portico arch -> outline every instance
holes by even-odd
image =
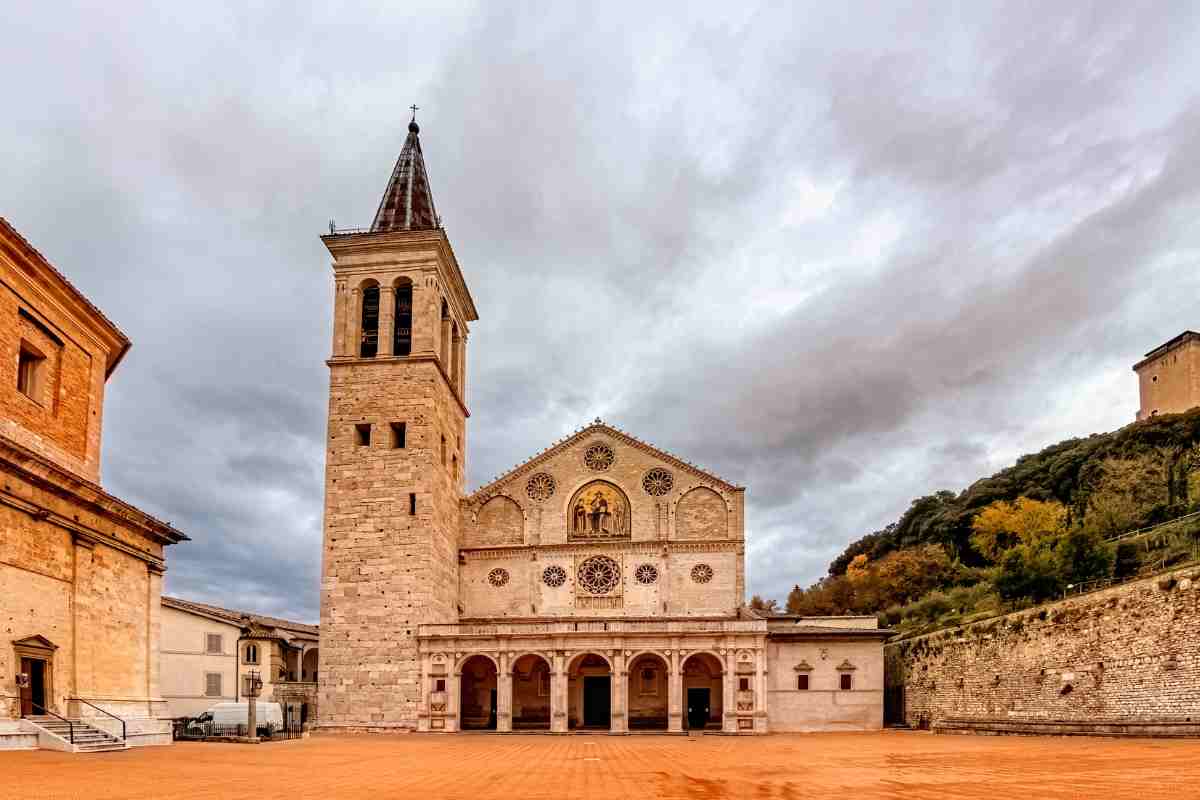
[[[468,657],[462,662],[459,670],[460,678],[459,730],[495,730],[497,726],[497,704],[498,672],[496,663],[491,657],[484,654],[476,654]]]
[[[513,730],[549,730],[551,723],[552,670],[550,661],[542,655],[535,653],[529,653],[512,660],[512,698],[511,709]]]
[[[668,730],[669,690],[670,672],[668,659],[658,653],[647,651],[636,655],[629,661],[627,702],[629,730]]]
[[[724,701],[723,686],[724,674],[719,657],[707,651],[698,651],[688,655],[681,665],[684,710],[683,721],[685,729],[721,728],[724,710],[723,705]]]
[[[609,730],[611,726],[613,669],[610,660],[604,655],[593,652],[585,652],[577,655],[571,659],[568,668],[568,724],[570,729]]]

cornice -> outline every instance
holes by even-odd
[[[594,542],[576,542],[530,545],[497,546],[459,549],[460,558],[467,560],[487,560],[533,556],[540,553],[567,554],[589,554],[597,552],[659,553],[736,552],[745,546],[743,540],[725,539],[698,541],[661,540]]]

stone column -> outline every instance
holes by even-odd
[[[166,702],[160,695],[159,657],[161,632],[161,593],[164,568],[156,564],[147,564],[148,583],[147,592],[146,690],[147,706],[147,716],[166,716]]]
[[[765,649],[760,648],[756,653],[755,696],[755,711],[754,728],[756,733],[767,733],[768,715],[766,701],[766,654]]]
[[[346,352],[345,344],[348,295],[345,279],[335,279],[333,336],[332,349],[332,357],[344,356]]]
[[[95,540],[78,533],[73,533],[74,578],[72,584],[72,648],[70,668],[71,679],[69,686],[60,686],[57,681],[52,683],[53,696],[46,698],[47,706],[61,713],[68,710],[66,705],[60,706],[56,697],[80,696],[85,698],[94,695],[94,683],[92,669],[94,658],[88,632],[94,630],[93,607],[91,592],[91,578]]]
[[[683,729],[682,724],[682,708],[683,680],[679,652],[676,648],[669,651],[670,660],[670,666],[668,678],[669,685],[668,732],[682,733]]]
[[[564,656],[561,651],[554,651],[551,678],[550,702],[551,708],[551,731],[555,733],[565,733],[568,729],[566,694],[567,679]]]
[[[736,704],[737,678],[736,669],[736,653],[731,647],[725,651],[724,658],[722,682],[723,696],[723,711],[722,730],[727,733],[737,733]]]
[[[344,354],[349,357],[359,358],[361,338],[361,316],[360,305],[361,293],[357,287],[349,291],[346,304]]]
[[[390,285],[380,285],[380,298],[377,357],[389,357],[393,354],[394,330],[395,288]]]
[[[499,671],[497,675],[497,732],[512,732],[512,699],[513,683],[509,652],[500,652],[499,657]]]
[[[460,720],[461,686],[461,671],[455,670],[450,676],[447,688],[447,716],[445,722],[445,730],[449,732],[459,730]]]
[[[625,693],[623,689],[627,684],[627,675],[624,650],[613,651],[610,686],[610,733],[617,734],[625,733],[627,729],[626,724]]]

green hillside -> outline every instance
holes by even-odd
[[[852,543],[831,563],[828,576],[807,589],[796,587],[786,600],[789,614],[879,613],[883,622],[909,632],[956,623],[967,617],[1038,602],[1095,582],[1122,578],[1195,557],[1200,520],[1185,519],[1120,542],[1107,541],[1123,534],[1200,511],[1200,407],[1185,414],[1161,416],[1108,433],[1064,441],[1019,459],[1014,465],[975,483],[960,493],[941,491],[916,499],[899,520]]]

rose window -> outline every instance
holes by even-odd
[[[638,583],[645,585],[654,584],[658,579],[658,570],[653,564],[640,564],[635,571],[635,578]]]
[[[710,582],[714,575],[714,572],[711,566],[707,564],[702,563],[694,566],[691,571],[691,577],[694,582],[703,584]]]
[[[552,565],[547,567],[543,570],[542,577],[544,584],[550,587],[555,588],[563,586],[566,581],[566,571],[560,566],[556,565]]]
[[[673,487],[673,477],[670,472],[662,468],[654,468],[647,472],[643,479],[643,487],[647,494],[654,496],[663,496],[670,492]]]
[[[619,565],[611,558],[604,556],[594,556],[587,559],[580,564],[577,574],[579,585],[590,594],[601,595],[610,593],[618,584],[621,576]]]
[[[584,453],[584,462],[586,466],[595,471],[607,471],[615,461],[615,455],[612,449],[608,445],[601,443],[596,443],[589,446]]]
[[[530,499],[537,501],[544,501],[550,498],[554,494],[556,487],[556,482],[552,476],[544,472],[533,475],[526,484],[526,492]]]
[[[510,578],[509,572],[503,568],[495,568],[488,573],[488,580],[491,585],[495,587],[501,587],[507,584]]]

